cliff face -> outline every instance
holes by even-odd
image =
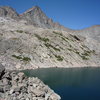
[[[65,68],[72,67],[88,67],[86,66],[96,67],[100,66],[100,37],[99,39],[100,33],[100,27],[98,26],[91,27],[84,30],[77,31],[71,30],[66,28],[66,31],[61,31],[63,30],[63,26],[55,25],[52,20],[51,20],[43,13],[39,7],[33,7],[21,15],[18,14],[12,11],[13,13],[2,14],[0,11],[2,17],[0,17],[0,62],[4,65],[5,65],[7,69],[32,69],[36,68],[53,67],[67,67]],[[15,13],[19,20],[14,19],[13,16],[15,16],[14,13]],[[11,19],[6,18],[8,15]],[[8,8],[6,11],[10,12],[9,11]]]

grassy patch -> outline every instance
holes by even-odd
[[[63,57],[62,57],[59,55],[55,55],[56,59],[59,61],[63,61]]]
[[[13,55],[11,56],[17,59],[21,60],[23,58],[20,56]]]
[[[76,54],[80,55],[80,52],[79,51],[75,51]]]
[[[74,51],[70,48],[66,48],[70,51]]]
[[[52,32],[61,36],[63,36],[62,33],[54,31]]]
[[[67,39],[63,37],[61,37],[62,39],[63,40],[67,42],[68,42],[68,39]]]
[[[28,57],[22,57],[21,55],[17,56],[15,55],[13,55],[11,56],[22,61],[25,61],[28,62],[32,60]]]
[[[79,56],[84,60],[89,60],[89,57],[82,55]]]
[[[74,42],[73,40],[65,36],[60,32],[53,31],[53,33],[54,33],[60,36],[62,39],[63,40],[67,42],[69,41],[73,41]]]
[[[23,33],[23,30],[16,30],[16,32],[21,33]]]
[[[44,37],[40,37],[39,35],[35,34],[36,37],[40,40],[44,42],[49,42],[49,39]]]
[[[32,60],[28,57],[23,57],[23,59],[21,60],[26,61],[30,61]]]
[[[56,51],[60,51],[60,49],[55,47],[52,45],[48,43],[43,44],[48,48],[52,48]]]

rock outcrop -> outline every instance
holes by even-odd
[[[0,100],[59,100],[61,99],[60,96],[53,92],[55,91],[52,90],[40,80],[39,79],[34,77],[30,78],[29,76],[29,78],[24,75],[24,73],[20,72],[19,73],[12,71],[14,72],[5,71],[5,72],[0,79]],[[1,71],[2,67],[0,67],[0,72],[2,72],[3,70]]]
[[[9,17],[13,19],[18,20],[19,18],[19,14],[12,8],[8,6],[4,6],[0,7],[0,17]]]

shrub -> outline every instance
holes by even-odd
[[[54,33],[62,36],[62,33],[54,31],[52,32]]]
[[[16,30],[16,32],[21,33],[23,33],[23,30]]]
[[[32,60],[28,57],[23,57],[23,59],[21,60],[26,61],[30,61]]]
[[[55,57],[56,57],[58,61],[63,61],[63,57],[62,57],[59,55],[55,55]]]
[[[35,34],[36,37],[40,40],[45,42],[49,42],[49,39],[44,37],[40,37],[39,35]]]
[[[11,56],[22,61],[27,61],[28,62],[32,60],[28,57],[22,57],[21,55],[17,56],[15,55],[13,55]]]
[[[60,49],[55,47],[52,45],[48,43],[47,43],[45,44],[44,44],[47,48],[51,48],[50,47],[54,49],[56,51],[60,51]]]

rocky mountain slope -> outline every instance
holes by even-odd
[[[3,17],[9,17],[16,20],[25,20],[27,24],[31,24],[37,27],[46,28],[52,29],[65,30],[70,31],[70,29],[66,28],[58,23],[53,22],[53,20],[47,17],[41,9],[37,6],[35,6],[31,8],[22,14],[18,14],[14,9],[8,6],[2,6],[4,7],[0,7],[0,16]]]
[[[30,9],[21,15],[18,15],[18,20],[16,20],[10,16],[9,15],[9,19],[7,14],[4,19],[4,16],[0,17],[0,63],[2,63],[5,67],[6,65],[6,69],[13,69],[11,70],[18,69],[32,69],[36,68],[55,67],[66,67],[64,68],[73,67],[99,67],[100,65],[100,41],[99,43],[100,38],[98,36],[100,35],[99,31],[100,27],[94,26],[96,27],[95,29],[91,28],[79,31],[73,31],[69,29],[66,28],[66,31],[63,30],[63,28],[58,30],[58,28],[52,28],[54,24],[55,23],[50,24],[51,22],[47,24],[46,24],[49,19],[41,12],[40,8],[36,7],[32,7],[34,8]]]

